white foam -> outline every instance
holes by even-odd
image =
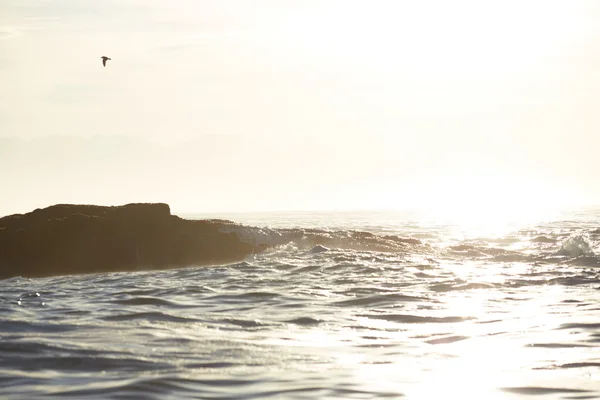
[[[578,234],[571,236],[565,240],[562,244],[560,249],[556,254],[563,255],[572,257],[589,256],[594,256],[595,254],[591,247],[589,242],[589,238],[585,235]]]

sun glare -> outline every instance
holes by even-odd
[[[585,14],[580,2],[550,1],[519,1],[485,2],[473,0],[446,1],[442,0],[432,0],[419,2],[397,1],[382,1],[375,3],[356,1],[334,1],[318,3],[318,7],[307,5],[292,11],[281,22],[283,35],[278,40],[284,40],[301,49],[303,54],[333,59],[350,69],[359,66],[370,66],[408,76],[413,79],[446,84],[454,82],[477,81],[484,79],[504,80],[524,72],[538,71],[546,57],[553,55],[585,28]]]
[[[577,204],[576,194],[572,191],[560,192],[544,186],[543,182],[538,183],[519,179],[509,175],[496,175],[479,171],[474,171],[468,174],[452,175],[419,182],[396,196],[398,200],[409,197],[407,208],[413,209],[425,219],[461,227],[467,235],[501,234],[520,225],[537,222],[553,217],[555,213]]]
[[[466,174],[455,170],[458,166],[448,165],[446,175],[424,177],[420,168],[415,167],[415,184],[410,188],[398,178],[398,186],[377,197],[367,208],[402,208],[408,203],[431,218],[463,224],[473,231],[493,231],[514,223],[523,223],[548,216],[557,209],[576,200],[567,187],[560,191],[558,182],[536,182],[521,175],[517,165],[509,165],[511,144],[495,150],[493,143],[487,144],[483,137],[502,138],[508,135],[541,135],[541,132],[524,132],[522,120],[527,112],[516,108],[515,104],[544,104],[549,101],[542,92],[529,88],[536,80],[550,81],[560,74],[560,67],[568,60],[573,44],[587,34],[591,24],[582,1],[522,1],[484,2],[475,0],[391,1],[365,3],[364,1],[333,1],[303,4],[291,9],[277,22],[281,36],[272,39],[288,54],[300,57],[301,62],[349,75],[357,95],[378,112],[371,113],[357,108],[356,113],[365,116],[372,134],[386,136],[386,143],[401,148],[444,147],[443,137],[457,137],[456,142],[450,141],[454,149],[464,143],[466,157],[479,157],[483,160]],[[487,161],[486,157],[502,159],[504,164],[493,166],[498,173],[479,171]],[[392,115],[389,120],[369,119],[381,110]],[[442,164],[436,155],[444,155],[444,148],[430,156],[432,164]],[[538,168],[534,161],[524,160],[523,164]],[[420,138],[431,134],[433,142]],[[531,174],[544,175],[547,171],[536,171]],[[497,128],[497,133],[488,132]]]

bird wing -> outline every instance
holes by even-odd
[[[106,58],[102,58],[103,65],[105,68],[106,64],[107,59]]]

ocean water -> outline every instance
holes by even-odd
[[[407,213],[366,212],[247,214],[217,215],[244,224],[233,228],[243,240],[272,245],[270,249],[234,264],[161,271],[65,276],[39,279],[13,278],[0,281],[0,398],[166,399],[196,398],[207,399],[341,399],[399,398],[418,399],[600,399],[600,209],[588,209],[531,220],[488,225],[479,220],[469,225],[433,219]]]

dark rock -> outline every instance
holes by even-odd
[[[114,207],[62,204],[35,210],[26,214],[18,214],[0,218],[0,279],[18,276],[33,277],[69,274],[168,268],[239,261],[256,250],[252,245],[241,242],[235,233],[222,233],[219,228],[232,225],[232,221],[216,220],[187,220],[171,215],[169,205],[160,204],[130,204]]]

